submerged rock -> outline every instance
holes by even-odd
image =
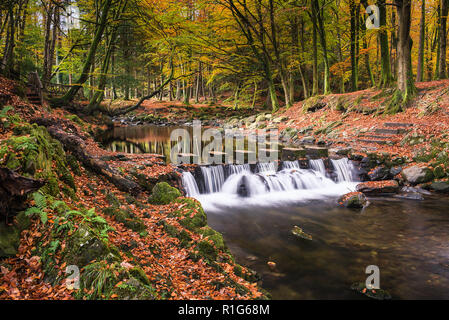
[[[361,283],[355,283],[351,286],[351,290],[353,290],[366,296],[372,299],[379,300],[391,300],[391,296],[387,291],[380,289],[368,289],[365,284],[360,282]]]
[[[434,177],[432,170],[426,167],[413,166],[403,170],[402,173],[403,178],[409,183],[413,185],[415,185],[423,183],[430,182]]]
[[[358,184],[356,188],[358,192],[362,192],[366,195],[373,195],[386,194],[397,193],[399,190],[399,186],[398,182],[394,180],[389,180],[391,181],[381,181],[377,182],[377,181],[366,182]]]
[[[408,200],[412,200],[423,201],[424,199],[424,198],[422,194],[417,192],[411,192],[409,193],[401,193],[394,196],[396,198]]]
[[[343,206],[347,208],[361,209],[369,205],[369,203],[366,197],[363,193],[359,192],[353,192],[343,195],[338,201],[338,203]]]
[[[300,227],[296,226],[294,226],[294,227],[291,232],[292,232],[292,234],[299,238],[305,239],[308,240],[312,240],[312,236],[304,232]]]

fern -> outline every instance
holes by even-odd
[[[33,198],[35,202],[35,206],[28,208],[25,212],[25,216],[39,215],[41,221],[44,225],[48,221],[48,217],[46,212],[43,210],[47,209],[47,201],[45,197],[45,196],[38,192],[34,192],[36,193],[33,193]]]
[[[35,204],[39,209],[43,210],[47,208],[47,201],[44,195],[38,192],[34,192],[36,193],[33,193],[33,198],[35,202]]]

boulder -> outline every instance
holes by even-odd
[[[354,192],[343,195],[338,201],[338,203],[342,206],[349,208],[360,209],[365,207],[370,204],[369,203],[366,197],[363,193],[359,192]]]
[[[160,182],[155,185],[152,191],[152,194],[149,200],[150,203],[158,205],[164,205],[168,204],[174,200],[175,199],[181,196],[181,194],[179,190],[175,188],[170,186],[168,183],[164,182]]]
[[[307,136],[303,138],[300,141],[300,143],[305,144],[315,144],[316,140],[313,136]]]
[[[441,179],[446,177],[446,173],[442,165],[435,167],[433,173],[436,179]]]
[[[444,193],[449,193],[449,181],[442,181],[438,182],[435,182],[431,184],[431,189],[437,192]]]
[[[391,180],[387,181],[376,181],[366,182],[358,184],[356,188],[358,192],[362,192],[366,195],[370,195],[389,194],[398,193],[399,189],[399,185],[397,181]]]
[[[403,170],[402,173],[403,178],[409,183],[413,185],[415,185],[423,183],[430,182],[434,177],[432,170],[426,167],[413,166]]]
[[[384,166],[380,166],[368,173],[368,175],[371,181],[377,181],[386,180],[392,177],[388,168]]]

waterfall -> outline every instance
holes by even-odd
[[[251,170],[250,165],[248,164],[245,164],[241,165],[229,165],[228,168],[229,175],[238,174],[246,172],[250,172]]]
[[[283,164],[283,169],[300,169],[300,166],[299,161],[284,161]]]
[[[321,159],[316,159],[318,160],[310,160],[310,167],[315,171],[321,172],[320,173],[324,176],[326,176],[326,169],[324,163],[325,162]]]
[[[331,160],[333,166],[337,175],[338,182],[346,182],[357,181],[356,177],[354,173],[355,169],[354,166],[350,160],[346,158],[342,158],[344,159],[335,160]]]
[[[326,197],[336,197],[355,190],[357,184],[354,164],[347,159],[331,160],[336,176],[335,181],[327,177],[327,173],[323,160],[310,160],[310,169],[302,169],[299,161],[283,162],[282,170],[276,171],[278,163],[257,163],[256,174],[251,171],[250,165],[236,165],[204,166],[200,167],[202,173],[201,177],[202,181],[196,181],[193,175],[187,171],[182,174],[182,182],[188,196],[197,198],[201,203],[209,208],[219,205],[224,207],[228,206],[241,205],[243,200],[246,204],[259,205],[274,203],[281,205],[289,202],[310,199],[320,199]]]
[[[182,182],[185,189],[188,197],[195,197],[199,195],[200,193],[195,179],[191,173],[187,171],[182,173]]]
[[[266,172],[275,173],[277,170],[277,166],[275,163],[271,162],[269,163],[258,163],[257,166],[259,172]]]
[[[221,189],[225,181],[224,167],[222,166],[211,166],[209,167],[201,167],[201,170],[204,177],[204,182],[207,194],[208,193],[213,193],[221,191]]]

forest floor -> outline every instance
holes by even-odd
[[[420,153],[433,151],[429,147],[441,145],[449,141],[449,80],[436,81],[417,83],[418,94],[408,104],[404,111],[391,115],[381,113],[391,100],[391,92],[385,90],[371,89],[343,94],[333,94],[311,98],[295,104],[289,109],[284,108],[278,111],[277,115],[284,116],[290,120],[279,123],[279,132],[288,128],[298,129],[298,139],[313,136],[317,142],[328,145],[332,148],[350,148],[354,152],[365,154],[372,152],[379,153],[387,153],[393,156],[400,156],[409,158],[411,164]],[[432,161],[433,157],[429,157],[428,162]]]

